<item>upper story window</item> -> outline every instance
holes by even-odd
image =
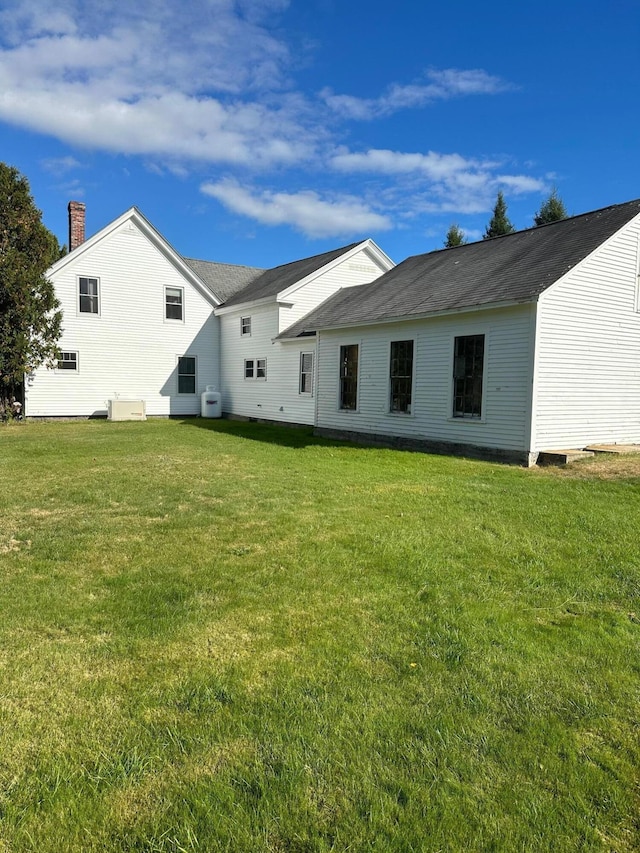
[[[409,340],[391,342],[390,353],[390,411],[400,413],[411,413],[412,397],[414,340]]]
[[[314,352],[302,352],[300,355],[300,366],[299,389],[299,394],[312,394],[313,390],[313,378],[314,356]]]
[[[178,394],[196,394],[196,358],[188,356],[178,357]]]
[[[167,287],[164,288],[165,296],[165,319],[181,321],[184,319],[184,290],[180,287]]]
[[[240,321],[241,327],[241,335],[251,335],[251,317],[242,317]]]
[[[359,346],[355,344],[353,345],[344,345],[340,347],[340,387],[339,408],[346,410],[356,410],[357,406],[358,360],[359,352]]]
[[[482,403],[485,337],[483,334],[456,337],[454,344],[453,399],[453,417],[479,419],[482,415]]]
[[[97,278],[83,277],[79,277],[79,313],[100,314],[99,305],[99,281]]]
[[[78,371],[78,353],[71,351],[62,351],[57,362],[57,370],[67,370]]]

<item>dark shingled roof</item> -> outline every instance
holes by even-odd
[[[191,259],[184,257],[184,261],[199,277],[219,301],[223,302],[245,287],[263,273],[263,269]]]
[[[640,199],[493,239],[411,257],[369,284],[341,290],[279,336],[289,338],[312,333],[317,329],[389,321],[451,310],[472,309],[494,304],[532,301],[640,212]]]
[[[260,275],[249,283],[242,289],[236,291],[225,300],[225,307],[276,295],[339,257],[359,244],[354,243],[347,246],[318,255],[293,262],[263,271]]]

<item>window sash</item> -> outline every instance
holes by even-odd
[[[482,415],[482,405],[485,334],[455,337],[454,346],[453,397],[453,417],[479,419]]]
[[[355,410],[357,406],[358,359],[358,344],[354,345],[344,345],[340,347],[340,409],[349,410]]]
[[[185,356],[178,358],[178,394],[196,394],[196,358]]]
[[[57,365],[57,370],[68,370],[77,371],[78,367],[78,356],[77,352],[67,351],[62,351],[58,360]]]
[[[410,413],[412,402],[413,362],[414,340],[392,341],[390,349],[390,411],[400,413]]]
[[[256,379],[266,379],[266,359],[256,359]]]
[[[241,317],[241,335],[251,335],[251,317]]]
[[[313,390],[314,352],[304,352],[300,354],[300,367],[299,390],[299,394],[312,394]]]
[[[82,313],[99,314],[99,290],[97,278],[79,277],[79,311]]]
[[[183,289],[181,288],[165,287],[165,318],[173,320],[183,320]]]
[[[244,361],[245,379],[254,379],[254,371],[255,367],[253,359]]]

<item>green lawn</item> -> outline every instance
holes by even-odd
[[[27,423],[0,428],[0,849],[1,853],[89,851],[214,851],[294,853],[325,851],[634,851],[640,850],[639,802],[640,459],[600,459],[567,471],[523,469],[466,460],[359,447],[314,439],[309,432],[227,422],[157,420],[144,423]]]

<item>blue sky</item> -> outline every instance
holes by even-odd
[[[66,243],[68,200],[86,202],[88,236],[135,204],[184,256],[269,267],[371,236],[395,260],[441,247],[449,224],[456,221],[472,240],[481,237],[499,189],[504,192],[511,220],[518,229],[530,226],[536,210],[554,185],[572,214],[640,197],[639,103],[640,5],[637,0],[563,0],[553,3],[478,2],[291,0],[196,0],[188,4],[142,0],[132,4],[103,0],[98,5],[76,0],[23,0],[0,4],[0,158],[26,174],[46,225]]]

